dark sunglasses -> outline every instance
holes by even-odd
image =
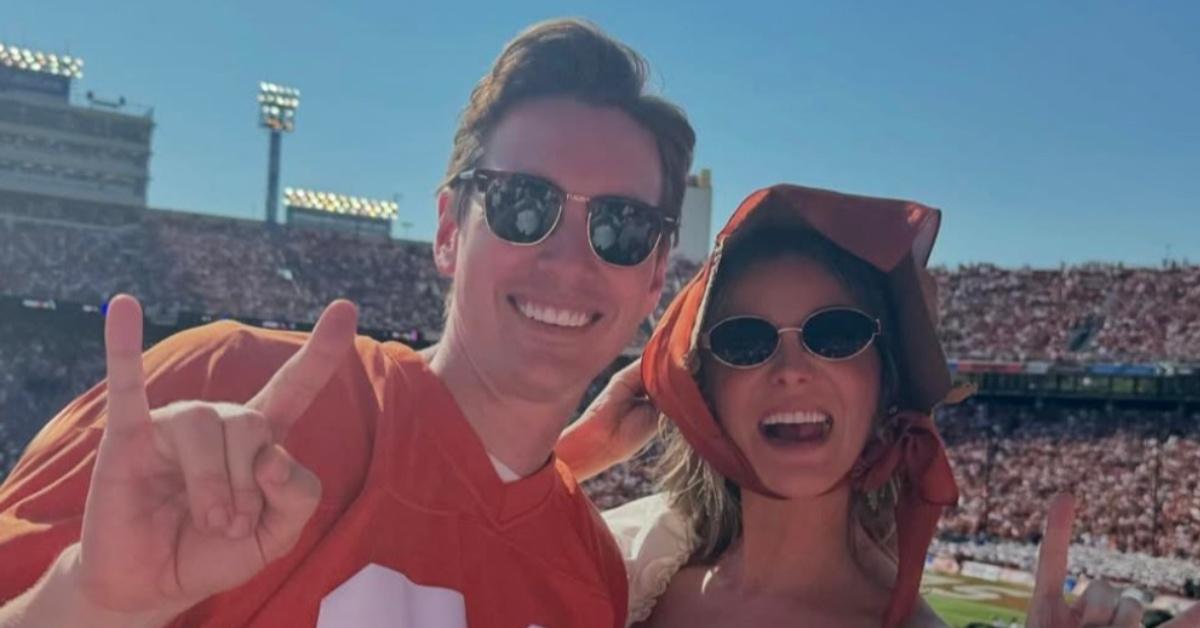
[[[717,360],[729,367],[743,369],[757,367],[769,361],[778,350],[782,333],[790,331],[799,332],[802,344],[809,353],[824,360],[839,361],[851,359],[866,350],[882,332],[879,320],[859,310],[846,307],[832,307],[812,312],[799,327],[778,328],[771,322],[761,317],[745,315],[727,318],[714,325],[701,339],[702,347],[710,351]]]
[[[483,195],[486,221],[492,233],[502,240],[517,245],[529,246],[541,243],[552,233],[561,220],[564,203],[568,199],[586,202],[588,217],[587,226],[588,240],[593,251],[604,262],[619,266],[636,266],[649,258],[661,240],[665,231],[677,224],[677,219],[666,215],[660,209],[636,200],[618,196],[604,196],[588,197],[567,192],[551,181],[529,174],[481,169],[469,169],[457,175],[454,181],[472,183]]]

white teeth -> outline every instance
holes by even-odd
[[[775,414],[768,417],[763,421],[763,425],[784,424],[799,424],[822,423],[830,419],[828,415],[817,412],[789,412]]]
[[[528,318],[544,323],[564,327],[578,328],[587,324],[591,319],[591,315],[585,312],[565,310],[542,305],[535,305],[529,302],[517,301],[518,309]]]

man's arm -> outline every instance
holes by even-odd
[[[0,628],[18,628],[52,626],[87,626],[91,628],[157,628],[165,625],[178,613],[186,609],[164,609],[151,613],[117,613],[102,608],[92,603],[84,594],[77,581],[77,570],[79,547],[76,543],[64,550],[50,568],[34,586],[7,604],[0,608]]]

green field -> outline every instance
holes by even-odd
[[[973,622],[988,624],[998,619],[1007,623],[1016,620],[1019,624],[1023,619],[1031,591],[1029,587],[1013,584],[991,582],[961,576],[927,573],[922,581],[922,594],[935,611],[951,626],[962,628]]]
[[[1008,608],[994,606],[979,602],[967,601],[935,595],[928,595],[926,599],[942,619],[948,624],[957,628],[962,628],[973,622],[989,623],[999,619],[1010,622],[1014,620],[1021,622],[1024,614]]]

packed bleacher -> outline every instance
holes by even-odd
[[[428,243],[394,241],[311,230],[268,230],[259,222],[147,210],[117,225],[97,224],[98,218],[75,224],[64,222],[61,210],[50,219],[0,211],[0,293],[97,304],[117,291],[131,291],[154,309],[168,314],[183,311],[310,323],[329,300],[341,296],[355,299],[363,309],[363,326],[382,329],[440,329],[446,282],[434,269]],[[1200,266],[1172,264],[1159,268],[1130,268],[1109,264],[1089,264],[1049,270],[1004,269],[982,264],[934,271],[940,287],[941,337],[951,358],[1009,361],[1143,362],[1200,360]],[[667,292],[692,276],[695,264],[675,264]]]
[[[1200,551],[1200,414],[1196,411],[1091,405],[1030,404],[975,401],[944,410],[937,416],[963,496],[958,507],[950,510],[941,522],[942,537],[957,553],[978,559],[995,559],[1003,547],[1007,563],[1023,568],[1033,565],[1031,550],[1040,539],[1045,504],[1054,493],[1068,490],[1076,494],[1078,559],[1081,573],[1182,591],[1187,578],[1200,578],[1196,564]]]
[[[42,214],[28,207],[8,213],[0,201],[0,299],[12,297],[0,312],[0,480],[31,436],[68,401],[104,376],[99,314],[64,322],[61,315],[18,306],[19,298],[97,305],[119,291],[141,298],[154,328],[164,334],[190,315],[311,323],[328,301],[341,296],[358,302],[364,329],[419,330],[438,336],[447,281],[434,270],[429,244],[284,227],[270,231],[257,222],[147,210],[108,220],[95,210],[77,222],[66,209]],[[962,491],[962,499],[941,521],[943,551],[1026,568],[1040,531],[1043,506],[1054,491],[1070,488],[1080,497],[1076,541],[1084,558],[1079,574],[1105,576],[1173,592],[1182,591],[1189,570],[1200,573],[1200,411],[1195,408],[983,400],[941,410],[938,416]],[[940,287],[941,335],[951,359],[996,361],[1200,363],[1200,266],[1179,263],[1144,269],[1094,263],[1051,270],[1003,269],[984,264],[934,270]],[[600,507],[611,507],[654,490],[650,481],[657,445],[645,453],[585,484]],[[671,296],[697,271],[695,264],[678,259],[670,266],[663,303],[640,331],[635,346],[643,342]],[[603,376],[588,393],[593,396],[603,384]]]
[[[1200,493],[1196,477],[1188,477],[1186,471],[1200,468],[1200,444],[1197,426],[1200,414],[1164,410],[1087,407],[1031,407],[992,402],[967,404],[944,410],[939,418],[961,484],[978,498],[962,504],[943,521],[943,530],[966,536],[984,534],[1022,540],[1036,540],[1041,524],[1039,504],[1055,492],[1071,487],[1079,499],[1078,514],[1089,523],[1082,540],[1096,546],[1126,552],[1140,552],[1167,555],[1196,555],[1200,548]],[[1161,530],[1174,530],[1180,534],[1162,534]]]
[[[0,478],[4,477],[19,456],[25,445],[49,418],[76,396],[101,379],[104,374],[104,361],[100,321],[94,320],[89,324],[79,316],[69,324],[49,323],[51,318],[43,312],[23,311],[10,305],[0,306]]]
[[[267,230],[258,222],[147,211],[137,221],[119,226],[77,225],[0,215],[0,294],[98,304],[120,291],[140,297],[152,317],[177,315],[182,312],[295,322],[313,322],[327,303],[337,297],[353,298],[361,307],[361,324],[368,329],[440,329],[446,281],[436,274],[428,243],[409,243],[311,230]]]
[[[1050,360],[1118,362],[1200,361],[1200,265],[1171,263],[1155,268],[1132,268],[1117,264],[1085,264],[1046,270],[1000,268],[986,264],[933,269],[939,285],[940,334],[949,357],[1005,361]]]

